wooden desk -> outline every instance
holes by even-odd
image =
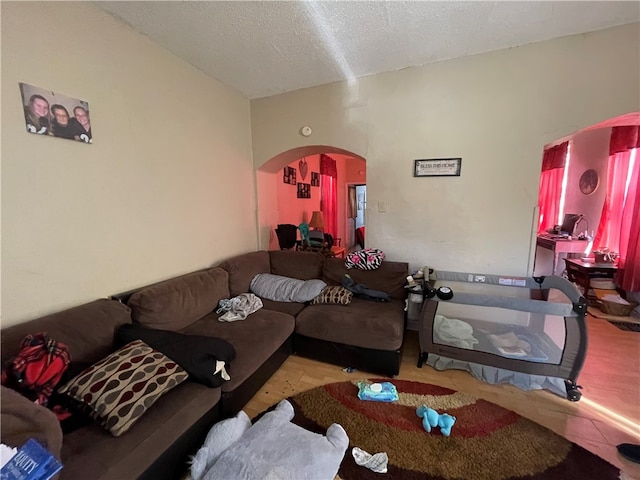
[[[579,259],[574,259],[566,258],[565,261],[568,279],[584,289],[584,295],[591,305],[598,300],[593,296],[589,297],[590,283],[591,278],[613,278],[617,270],[617,265],[613,263],[595,263],[585,262]]]
[[[589,243],[587,240],[579,240],[555,238],[539,235],[537,238],[537,246],[547,249],[552,250],[554,255],[552,274],[555,276],[560,253],[585,253]]]

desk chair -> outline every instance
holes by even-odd
[[[321,248],[325,246],[325,239],[324,234],[322,231],[316,230],[310,230],[309,233],[309,238],[310,246],[313,247]]]

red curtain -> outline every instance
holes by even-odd
[[[632,168],[631,176],[623,213],[620,238],[620,257],[618,266],[621,272],[618,279],[620,285],[624,290],[636,292],[640,291],[640,189],[639,183],[640,171],[640,158],[638,158],[640,149],[635,149],[635,162]]]
[[[330,233],[332,236],[337,237],[337,172],[336,161],[325,154],[321,154],[320,159],[321,198],[321,204],[320,208],[323,214],[325,225],[325,233]]]
[[[640,235],[640,189],[639,180],[640,160],[637,155],[640,150],[640,126],[612,127],[610,142],[610,155],[607,167],[607,191],[598,230],[594,240],[594,246],[601,248],[607,247],[611,250],[619,253],[617,282],[626,291],[640,291],[640,243],[638,239]]]
[[[617,153],[631,150],[636,148],[640,148],[640,126],[623,126],[621,127],[616,127],[612,128],[610,143],[610,149],[609,156]]]
[[[554,226],[558,219],[562,189],[562,182],[564,174],[564,170],[568,148],[568,142],[563,143],[545,150],[543,158],[541,178],[539,190],[539,218],[538,233],[543,233]]]
[[[625,188],[629,170],[631,151],[628,150],[614,154],[609,157],[607,169],[607,186],[605,199],[599,225],[594,240],[594,249],[600,249],[607,248],[611,251],[620,252],[620,239],[621,227],[623,216],[623,210],[625,202]]]
[[[544,151],[542,166],[542,171],[558,168],[564,168],[566,161],[566,157],[568,149],[568,142],[562,142],[564,143],[549,148]]]

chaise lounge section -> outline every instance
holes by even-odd
[[[115,438],[95,422],[64,435],[59,455],[64,465],[59,480],[89,479],[118,480],[126,478],[155,479],[176,479],[188,453],[198,446],[199,440],[219,417],[219,401],[222,393],[218,387],[213,389],[188,380],[162,396],[127,433]],[[115,333],[120,326],[131,323],[131,308],[113,300],[102,299],[4,329],[1,336],[3,363],[17,353],[20,342],[25,335],[36,332],[47,332],[50,337],[68,345],[72,358],[71,367],[88,366],[112,353]],[[49,449],[55,445],[47,439],[63,435],[56,416],[49,410],[20,396],[23,409],[28,409],[48,418],[49,422],[41,424],[41,432],[33,431],[34,436],[42,440]],[[3,403],[2,442],[19,446],[21,442],[10,442],[21,432],[8,430]]]

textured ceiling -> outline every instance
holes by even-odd
[[[384,1],[331,1],[327,2],[233,1],[185,2],[143,1],[139,2],[96,2],[97,6],[115,15],[151,39],[212,77],[238,90],[249,98],[259,98],[312,86],[521,45],[640,21],[640,2],[577,2],[555,1],[530,2]]]

